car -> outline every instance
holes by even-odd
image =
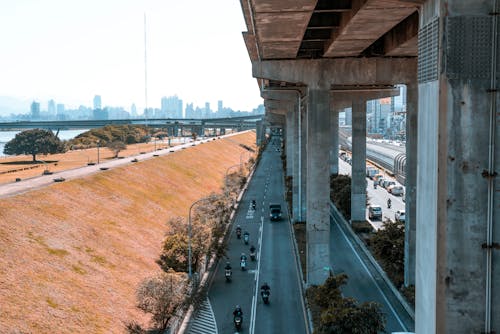
[[[395,221],[398,222],[405,222],[405,210],[397,210],[395,214]]]
[[[368,215],[370,220],[375,219],[382,219],[382,207],[379,205],[369,205],[368,210]]]
[[[404,188],[402,186],[398,185],[392,185],[388,187],[388,192],[396,196],[403,196],[404,192]]]
[[[384,180],[383,184],[381,185],[387,190],[390,186],[395,185],[396,185],[395,181],[389,180]]]
[[[269,205],[270,213],[270,220],[272,221],[276,221],[281,220],[282,213],[281,212],[281,205],[279,204],[271,204]]]

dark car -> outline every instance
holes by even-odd
[[[276,221],[281,220],[282,213],[281,210],[281,205],[279,204],[270,204],[269,209],[270,207],[270,220],[272,221]]]

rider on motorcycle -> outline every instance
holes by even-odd
[[[252,207],[255,211],[256,205],[256,201],[254,200],[252,200]]]
[[[232,268],[230,264],[230,262],[226,262],[225,270],[231,270]]]
[[[264,282],[262,286],[261,287],[261,295],[265,292],[267,291],[270,295],[270,286],[266,283],[268,282]]]
[[[242,261],[246,261],[247,259],[246,255],[244,254],[246,253],[242,253],[240,257],[241,262]]]
[[[387,207],[390,208],[391,206],[391,201],[390,197],[387,201]]]
[[[250,250],[249,248],[250,252],[250,256],[252,260],[252,261],[256,259],[255,258],[256,254],[255,253],[256,249],[254,245],[251,245]]]
[[[233,312],[234,317],[238,317],[236,316],[242,317],[243,313],[240,306],[238,305],[236,305],[236,307],[234,311]]]

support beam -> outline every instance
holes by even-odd
[[[339,110],[332,108],[330,116],[331,139],[330,154],[330,175],[338,175],[339,169]]]
[[[322,79],[327,86],[336,85],[350,85],[354,86],[363,85],[391,85],[396,83],[411,82],[416,72],[416,58],[341,58],[337,59],[283,60],[252,61],[252,70],[254,78],[259,78],[305,84],[317,82]]]

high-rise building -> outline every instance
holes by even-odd
[[[134,118],[138,116],[137,113],[137,108],[135,104],[132,104],[131,107],[131,117]]]
[[[102,108],[102,104],[101,97],[100,95],[95,95],[93,101],[93,105],[94,109],[100,109]]]
[[[163,97],[161,100],[161,113],[162,117],[171,118],[183,118],[183,101],[176,96],[178,95],[174,95],[174,96],[167,97]]]
[[[223,109],[223,101],[221,100],[218,101],[218,106],[217,113],[221,113]]]
[[[54,100],[52,99],[48,101],[48,115],[51,117],[56,115],[56,105]]]
[[[204,118],[208,118],[212,117],[212,113],[210,108],[210,104],[209,102],[205,102],[205,111],[203,116]]]
[[[40,104],[39,102],[33,101],[31,105],[31,118],[34,119],[40,119]]]

